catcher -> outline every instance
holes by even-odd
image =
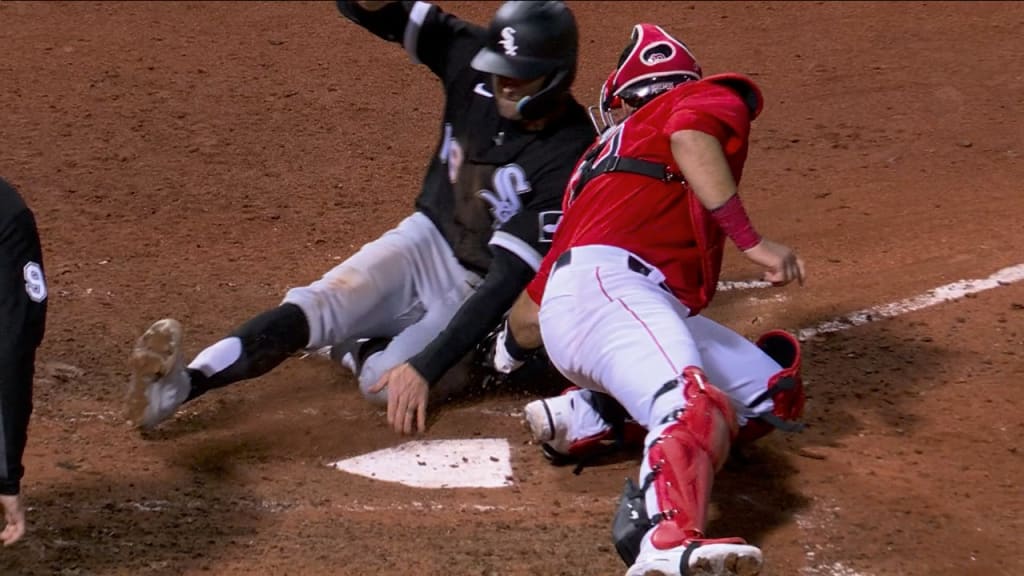
[[[614,433],[616,424],[647,431],[638,483],[628,482],[613,524],[613,542],[628,568],[627,576],[684,574],[754,576],[762,567],[762,551],[739,538],[709,539],[704,532],[713,479],[735,442],[750,441],[799,416],[804,403],[798,342],[786,332],[772,331],[755,342],[699,314],[714,298],[726,237],[749,259],[765,269],[765,279],[779,286],[806,279],[804,262],[789,248],[759,235],[736,192],[747,155],[751,122],[760,114],[764,100],[752,80],[739,74],[704,75],[688,47],[654,24],[638,24],[601,94],[600,113],[606,129],[579,162],[563,200],[564,217],[538,273],[514,307],[496,343],[495,368],[508,372],[542,343],[553,365],[576,386],[561,397],[533,402],[524,410],[531,429],[550,455],[581,456]]]

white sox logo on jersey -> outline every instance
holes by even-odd
[[[493,190],[483,189],[478,192],[479,196],[490,205],[490,211],[493,217],[493,228],[499,228],[522,210],[522,202],[518,196],[531,192],[532,187],[523,168],[517,164],[513,163],[497,168],[491,176]],[[444,127],[444,141],[438,157],[447,164],[449,180],[453,185],[457,183],[459,172],[465,157],[462,147],[452,135],[452,126],[447,122]],[[545,212],[540,214],[540,241],[548,243],[561,216],[561,212]]]
[[[515,43],[515,38],[516,30],[511,27],[505,27],[501,32],[501,39],[499,43],[504,49],[506,56],[517,56],[518,47]]]
[[[519,196],[532,190],[531,186],[522,167],[513,163],[501,167],[495,170],[492,179],[493,191],[484,189],[479,192],[480,196],[490,204],[495,228],[505,223],[522,210],[522,203]]]

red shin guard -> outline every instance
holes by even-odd
[[[647,458],[654,476],[652,483],[658,505],[657,524],[651,535],[651,542],[656,548],[664,550],[680,546],[691,540],[703,538],[714,475],[726,461],[733,438],[737,435],[735,414],[726,395],[709,383],[701,370],[691,366],[684,370],[681,379],[686,406],[648,450]]]

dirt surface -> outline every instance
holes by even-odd
[[[170,315],[185,323],[190,355],[282,297],[288,287],[307,283],[406,216],[436,137],[440,96],[436,81],[402,52],[341,19],[331,3],[0,3],[0,173],[21,188],[40,221],[51,293],[48,334],[39,356],[25,488],[31,526],[25,541],[0,552],[0,574],[290,574],[587,575],[625,572],[608,539],[611,514],[624,478],[634,475],[639,458],[632,454],[574,474],[546,463],[519,424],[522,405],[557,383],[539,382],[438,409],[428,438],[506,437],[513,446],[514,487],[477,490],[418,490],[332,471],[324,463],[403,442],[386,429],[382,412],[362,402],[352,377],[323,359],[291,360],[266,377],[205,396],[157,432],[143,438],[118,418],[132,342],[152,321]],[[636,21],[654,21],[688,41],[708,72],[742,71],[761,84],[768,104],[756,125],[742,192],[763,233],[800,249],[812,274],[805,288],[724,292],[708,313],[752,338],[768,328],[799,329],[1021,263],[1024,165],[1024,3],[684,3],[574,2],[582,32],[582,61],[576,93],[590,103]],[[799,435],[773,435],[724,470],[715,488],[712,536],[744,536],[764,549],[770,575],[847,576],[1015,575],[1024,573],[1024,557],[1015,538],[1024,530],[1024,387],[1024,283],[1013,283],[953,302],[813,338],[805,343],[809,429]],[[498,4],[445,2],[443,6],[475,22],[485,22]],[[756,272],[731,251],[725,278],[744,281]]]

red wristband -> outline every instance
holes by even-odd
[[[741,251],[745,251],[755,246],[761,241],[761,237],[754,229],[738,195],[734,194],[727,202],[710,212],[713,218],[727,235]]]

